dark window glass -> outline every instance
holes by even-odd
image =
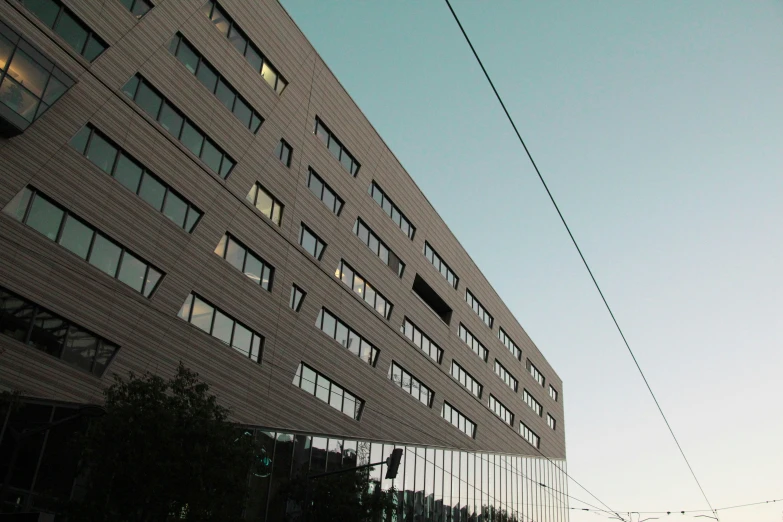
[[[144,288],[144,293],[142,294],[146,297],[149,297],[156,287],[162,276],[162,274],[153,268],[149,267]]]
[[[236,25],[233,25],[229,33],[228,38],[229,40],[235,47],[240,53],[244,55],[247,44],[247,40],[243,33],[240,31]]]
[[[52,240],[56,240],[64,214],[63,210],[40,196],[36,196],[32,202],[32,206],[27,217],[26,224]]]
[[[250,128],[251,132],[256,133],[260,127],[263,121],[255,112],[253,112],[249,129]]]
[[[140,77],[135,75],[123,86],[123,92],[131,98],[134,99],[140,83]]]
[[[224,155],[221,165],[219,173],[221,177],[225,179],[229,175],[235,164],[228,156]]]
[[[89,149],[86,157],[107,173],[111,174],[117,154],[117,148],[101,136],[94,133],[89,144]]]
[[[223,156],[222,152],[217,148],[211,140],[207,139],[204,142],[203,149],[201,155],[202,160],[209,168],[215,172],[219,172],[220,168],[221,160]]]
[[[2,211],[12,216],[19,221],[23,220],[28,208],[32,192],[27,186],[14,196],[14,197],[6,206]]]
[[[43,92],[50,75],[48,71],[43,68],[26,53],[20,49],[17,49],[9,67],[9,73],[26,89],[39,98],[43,97]]]
[[[34,120],[39,101],[34,95],[19,85],[16,81],[12,79],[9,72],[3,79],[2,84],[0,84],[0,101],[6,105],[29,122]]]
[[[204,141],[204,137],[202,133],[186,121],[184,127],[181,138],[181,142],[192,152],[197,156],[200,156],[202,146]]]
[[[146,82],[141,82],[138,89],[135,100],[140,107],[156,120],[162,104],[162,98],[148,86]]]
[[[19,341],[25,342],[29,331],[34,311],[34,306],[25,300],[19,298],[0,289],[0,333],[10,337]]]
[[[197,77],[201,82],[210,92],[214,93],[217,85],[218,80],[218,76],[215,70],[209,65],[202,60],[198,70]]]
[[[181,227],[184,225],[188,209],[188,204],[170,190],[166,197],[164,209],[163,210],[164,214]]]
[[[59,242],[63,246],[83,259],[87,259],[91,242],[94,234],[94,230],[80,220],[69,214],[66,220]]]
[[[84,50],[89,34],[85,27],[68,12],[66,11],[61,13],[54,30],[73,48],[80,53]]]
[[[134,161],[124,154],[121,154],[117,162],[114,173],[114,177],[122,184],[136,194],[139,188],[139,184],[141,180],[143,169]]]
[[[245,53],[245,57],[248,62],[251,66],[256,72],[260,72],[263,63],[263,59],[259,53],[255,50],[253,45],[248,45]]]
[[[64,340],[67,332],[68,326],[67,322],[58,316],[39,308],[33,321],[33,325],[30,336],[29,344],[53,356],[60,357]]]
[[[190,72],[195,74],[199,63],[199,56],[191,46],[186,41],[181,41],[178,48],[176,56]]]
[[[258,284],[261,284],[264,269],[264,265],[262,261],[252,254],[248,252],[245,262],[244,270],[244,274]]]
[[[98,339],[90,333],[76,326],[71,324],[67,337],[62,355],[63,360],[88,372],[92,370],[93,363],[98,347]]]
[[[190,207],[189,210],[186,222],[184,227],[187,232],[191,232],[193,228],[198,221],[201,216],[201,212],[197,210],[193,207]]]
[[[60,6],[53,0],[22,0],[22,3],[31,11],[43,22],[49,27],[53,27],[60,9]]]
[[[84,51],[82,54],[88,61],[92,61],[96,58],[105,50],[106,46],[103,42],[98,39],[95,35],[91,35]]]
[[[135,290],[141,293],[144,286],[147,265],[142,261],[127,251],[125,251],[122,257],[122,261],[117,279],[126,284]]]
[[[116,275],[121,253],[121,249],[117,244],[100,234],[96,234],[90,256],[89,263],[113,277]]]
[[[215,94],[218,98],[229,110],[233,110],[234,103],[236,95],[232,88],[226,83],[221,79],[218,82]]]
[[[231,238],[229,239],[226,250],[225,259],[239,270],[243,270],[244,261],[246,252],[246,249]]]
[[[86,149],[89,138],[90,138],[91,130],[89,126],[83,126],[77,133],[70,141],[70,145],[75,149],[82,154],[84,154]]]
[[[145,174],[139,192],[139,196],[153,206],[157,210],[161,210],[166,191],[166,187],[155,178],[152,175]]]
[[[252,112],[246,103],[237,97],[233,111],[235,116],[243,123],[245,127],[249,127],[251,118]]]
[[[328,148],[334,157],[339,159],[341,147],[333,137],[330,137]]]
[[[183,125],[184,119],[172,106],[167,103],[163,103],[158,120],[163,127],[175,137],[179,137]]]

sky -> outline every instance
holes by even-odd
[[[688,0],[559,2],[453,0],[453,4],[569,223],[707,495],[714,508],[783,498],[783,130],[783,1]],[[439,0],[280,0],[562,378],[569,473],[617,512],[672,511],[708,509],[561,223],[444,2]],[[775,504],[719,512],[721,522],[783,521],[783,501]],[[677,515],[633,515],[633,521],[650,517],[673,522],[708,519]],[[592,513],[572,511],[571,522],[608,520]],[[570,495],[596,504],[587,493],[572,483]]]

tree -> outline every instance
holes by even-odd
[[[149,373],[140,376],[130,373],[126,380],[115,374],[115,383],[104,391],[106,416],[91,425],[85,436],[80,490],[84,491],[83,498],[72,504],[70,519],[88,522],[158,522],[177,519],[200,522],[213,521],[227,522],[240,521],[247,496],[248,473],[254,452],[251,437],[243,436],[244,431],[228,422],[229,410],[219,405],[216,396],[209,394],[209,385],[198,380],[198,375],[180,364],[175,376],[168,381]]]

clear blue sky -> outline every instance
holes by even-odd
[[[454,5],[498,87],[584,251],[714,507],[783,497],[783,74],[783,3],[774,1],[483,1],[454,0]],[[624,511],[705,509],[705,504],[556,215],[443,1],[351,1],[281,0],[283,4],[463,244],[564,381],[569,472],[615,509]],[[769,506],[722,512],[722,522],[782,521],[783,502]],[[593,514],[573,512],[572,522],[600,520]],[[587,494],[572,484],[570,494],[588,500]],[[674,515],[661,518],[673,522],[696,519]]]

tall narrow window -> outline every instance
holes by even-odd
[[[275,155],[286,167],[290,167],[291,163],[292,155],[292,148],[285,140],[281,139],[277,146],[275,151]]]
[[[555,401],[558,401],[558,393],[556,389],[550,385],[549,388],[549,394],[551,398]]]
[[[289,304],[290,308],[296,312],[299,312],[303,303],[306,293],[299,287],[295,284],[292,285],[290,300]]]
[[[315,258],[320,261],[326,248],[326,244],[306,226],[302,223],[301,225],[299,241],[300,245],[311,255]]]
[[[252,187],[246,198],[253,205],[265,216],[280,227],[283,213],[284,205],[257,182]]]
[[[548,412],[547,415],[547,423],[549,427],[553,430],[556,430],[556,421]]]

